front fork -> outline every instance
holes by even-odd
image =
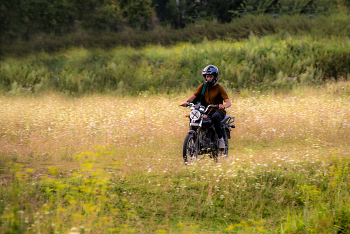
[[[198,128],[197,131],[193,130],[189,130],[188,132],[189,134],[193,134],[195,139],[194,153],[196,157],[198,157],[199,147],[199,134],[200,128]]]

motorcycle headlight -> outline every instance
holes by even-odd
[[[197,121],[200,117],[200,112],[197,110],[192,110],[190,114],[190,119],[194,121]]]

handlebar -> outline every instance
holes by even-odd
[[[214,108],[219,108],[219,105],[209,105],[207,108],[211,107]]]
[[[208,105],[205,110],[204,112],[207,112],[209,108],[219,108],[219,105]],[[187,102],[185,105],[178,105],[181,106],[186,107],[191,106],[189,107],[195,106],[195,104]]]
[[[195,104],[187,102],[185,105],[182,105],[182,104],[178,106],[186,107],[194,105]]]
[[[204,112],[207,112],[209,108],[219,108],[219,105],[208,105]]]

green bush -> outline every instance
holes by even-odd
[[[151,0],[135,0],[131,1],[111,0],[89,0],[85,1],[79,0],[66,1],[68,0],[58,1],[30,0],[14,1],[4,0],[0,5],[0,22],[1,39],[10,41],[17,40],[22,40],[26,41],[34,37],[42,34],[60,36],[80,29],[81,27],[86,30],[92,30],[95,34],[100,31],[118,31],[124,25],[143,28],[148,28],[147,24],[151,22],[154,12]]]
[[[190,88],[197,87],[202,81],[201,70],[210,63],[218,66],[220,73],[220,83],[229,88],[239,89],[243,88],[266,89],[273,87],[279,89],[288,89],[298,84],[307,84],[316,85],[328,79],[346,78],[350,72],[350,40],[338,39],[333,41],[324,39],[316,41],[310,36],[293,37],[289,35],[283,36],[278,35],[259,38],[252,33],[248,39],[243,41],[222,42],[218,41],[212,42],[205,40],[199,44],[184,43],[170,48],[161,46],[149,46],[142,49],[136,49],[129,47],[120,47],[109,51],[98,49],[72,49],[52,55],[45,53],[38,53],[29,57],[20,59],[7,58],[0,63],[0,85],[4,91],[29,90],[36,92],[53,89],[58,91],[78,94],[98,92],[114,92],[124,94],[138,95],[143,92],[158,93],[185,91]]]
[[[311,19],[303,15],[297,15],[293,16],[287,15],[281,16],[276,19],[268,15],[248,15],[242,18],[236,19],[228,24],[222,24],[212,21],[198,21],[194,24],[192,24],[183,29],[175,30],[165,27],[157,26],[152,30],[146,31],[142,31],[125,26],[122,31],[117,33],[113,32],[90,32],[81,29],[74,33],[62,36],[48,35],[39,35],[26,42],[22,41],[4,40],[0,47],[4,57],[10,57],[25,56],[32,53],[45,51],[49,53],[72,47],[97,48],[109,49],[118,46],[122,46],[143,47],[151,44],[172,45],[181,42],[201,43],[205,37],[208,41],[217,40],[222,40],[229,41],[249,38],[251,32],[260,37],[261,36],[277,34],[283,37],[290,35],[304,35],[310,36],[315,40],[336,38],[345,38],[350,37],[350,27],[348,23],[350,20],[350,16],[343,14],[338,15],[334,14],[329,16],[321,15]],[[92,20],[97,24],[99,20]],[[107,15],[111,12],[107,9]],[[102,17],[100,20],[104,22]]]

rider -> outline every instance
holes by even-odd
[[[226,114],[225,110],[231,106],[231,103],[226,92],[222,86],[217,83],[219,74],[218,68],[213,65],[208,65],[210,66],[205,67],[202,73],[204,78],[204,81],[207,85],[204,96],[205,101],[207,105],[219,105],[219,108],[212,108],[208,114],[211,118],[214,124],[215,129],[219,139],[218,144],[220,148],[225,148],[225,145],[223,137],[224,135],[223,131],[221,127],[221,122],[224,118]],[[187,102],[193,102],[196,98],[199,99],[201,95],[203,84],[201,84],[194,93],[194,94],[185,100],[181,105],[185,107]],[[225,101],[225,105],[223,105],[223,101]]]

